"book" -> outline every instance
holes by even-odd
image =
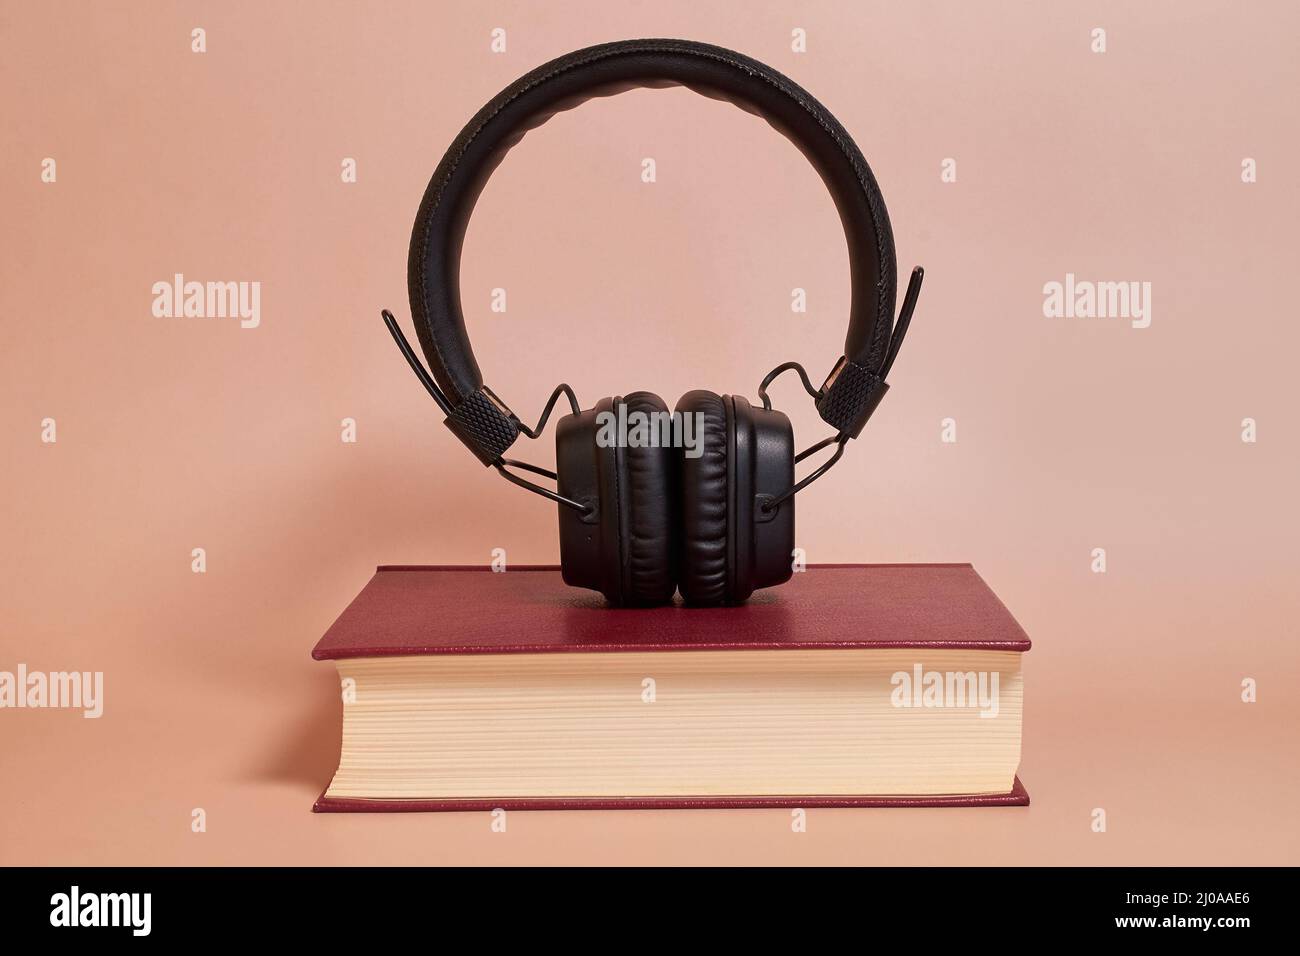
[[[321,812],[579,808],[915,806],[1024,806],[1029,798],[1019,779],[1023,690],[1021,660],[1031,641],[1000,601],[968,563],[901,565],[816,565],[740,607],[619,609],[564,585],[557,569],[382,566],[316,645],[314,659],[334,662],[340,677],[344,724],[339,767],[313,809]]]

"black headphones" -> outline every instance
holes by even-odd
[[[571,585],[598,590],[614,605],[645,606],[669,602],[677,588],[689,606],[741,604],[755,591],[790,579],[794,546],[794,496],[838,461],[848,440],[857,436],[889,387],[885,382],[914,310],[924,272],[915,268],[895,326],[896,265],[892,232],[882,196],[867,163],[845,129],[820,103],[782,74],[748,57],[719,47],[681,40],[647,39],[598,45],[555,59],[515,81],[478,112],[451,145],[428,185],[413,229],[408,264],[409,295],[415,326],[432,375],[422,366],[389,311],[383,317],[408,362],[446,417],[445,424],[478,458],[512,482],[558,503],[563,580]],[[536,427],[531,430],[485,385],[465,328],[459,293],[460,256],[469,215],[493,169],[527,131],[586,100],[635,88],[681,85],[760,115],[792,141],[817,169],[835,201],[848,240],[852,304],[844,351],[820,389],[814,389],[803,367],[791,361],[773,370],[759,386],[760,408],[743,398],[695,390],[684,395],[671,415],[662,399],[645,391],[603,400],[584,412],[567,384],[554,391]],[[837,432],[796,455],[790,419],[771,407],[766,387],[786,370],[796,370],[820,415]],[[537,439],[560,395],[566,396],[572,412],[557,423],[557,472],[503,457],[520,434]],[[837,449],[827,462],[796,484],[795,463],[833,443]],[[556,480],[554,493],[518,476],[512,467]],[[632,438],[612,426],[629,420],[650,423]],[[694,431],[695,444],[685,453],[680,438]]]

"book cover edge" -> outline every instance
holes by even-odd
[[[353,653],[341,648],[322,650],[321,645],[328,634],[363,592],[358,592],[313,647],[311,653],[312,660],[325,661],[380,657],[479,654],[578,653],[679,652],[748,650],[895,649],[936,649],[1004,651],[1022,653],[1031,650],[1031,640],[1010,611],[970,562],[901,562],[897,563],[848,563],[816,564],[808,567],[833,569],[899,567],[969,568],[983,586],[1015,625],[1021,636],[1012,640],[974,642],[913,640],[848,642],[829,644],[822,642],[784,642],[758,645],[725,641],[652,645],[633,643],[611,643],[603,645],[576,645],[572,647],[527,644],[493,647],[477,645],[428,645],[413,647],[409,645],[367,648],[365,653]],[[490,567],[483,565],[378,565],[362,591],[381,573],[444,571],[491,571]],[[556,565],[524,565],[511,570],[536,572],[560,570]]]
[[[738,809],[814,808],[860,808],[864,809],[1024,807],[1030,805],[1030,796],[1017,774],[1010,792],[991,794],[911,795],[822,795],[659,797],[534,797],[422,799],[403,800],[329,797],[324,790],[311,808],[314,813],[391,812],[483,812],[498,809],[511,810]]]

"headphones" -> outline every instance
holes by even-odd
[[[567,584],[599,591],[615,606],[653,606],[670,602],[676,589],[690,607],[743,604],[755,590],[780,584],[792,577],[795,495],[837,463],[848,440],[857,437],[889,387],[885,382],[915,308],[924,271],[914,269],[897,324],[893,321],[896,287],[894,242],[883,198],[867,163],[845,129],[820,103],[782,74],[750,58],[720,47],[680,40],[648,39],[596,45],[551,61],[512,83],[478,112],[451,145],[427,186],[412,233],[407,271],[413,322],[432,375],[421,364],[389,311],[382,315],[397,345],[444,415],[447,427],[482,461],[513,483],[558,503],[562,577]],[[741,397],[691,390],[669,411],[663,400],[647,391],[603,399],[584,412],[567,384],[555,388],[536,427],[530,429],[485,385],[465,328],[459,289],[460,257],[469,216],[493,169],[527,131],[591,98],[637,88],[681,85],[759,115],[793,142],[817,170],[836,203],[849,246],[851,309],[844,351],[820,389],[814,389],[803,367],[791,361],[771,371],[758,388],[761,408]],[[772,407],[766,389],[778,375],[795,370],[833,435],[796,454],[790,419]],[[520,434],[536,440],[562,394],[572,410],[556,425],[556,472],[503,457]],[[796,483],[795,463],[834,444],[830,460]],[[556,481],[554,492],[515,473],[521,469]]]

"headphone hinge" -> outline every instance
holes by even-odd
[[[890,387],[878,374],[842,356],[824,382],[815,404],[820,417],[838,432],[856,439]]]
[[[478,390],[465,396],[463,400],[453,408],[444,423],[461,442],[486,466],[493,466],[516,440],[521,429],[519,419],[487,386],[480,386]]]

